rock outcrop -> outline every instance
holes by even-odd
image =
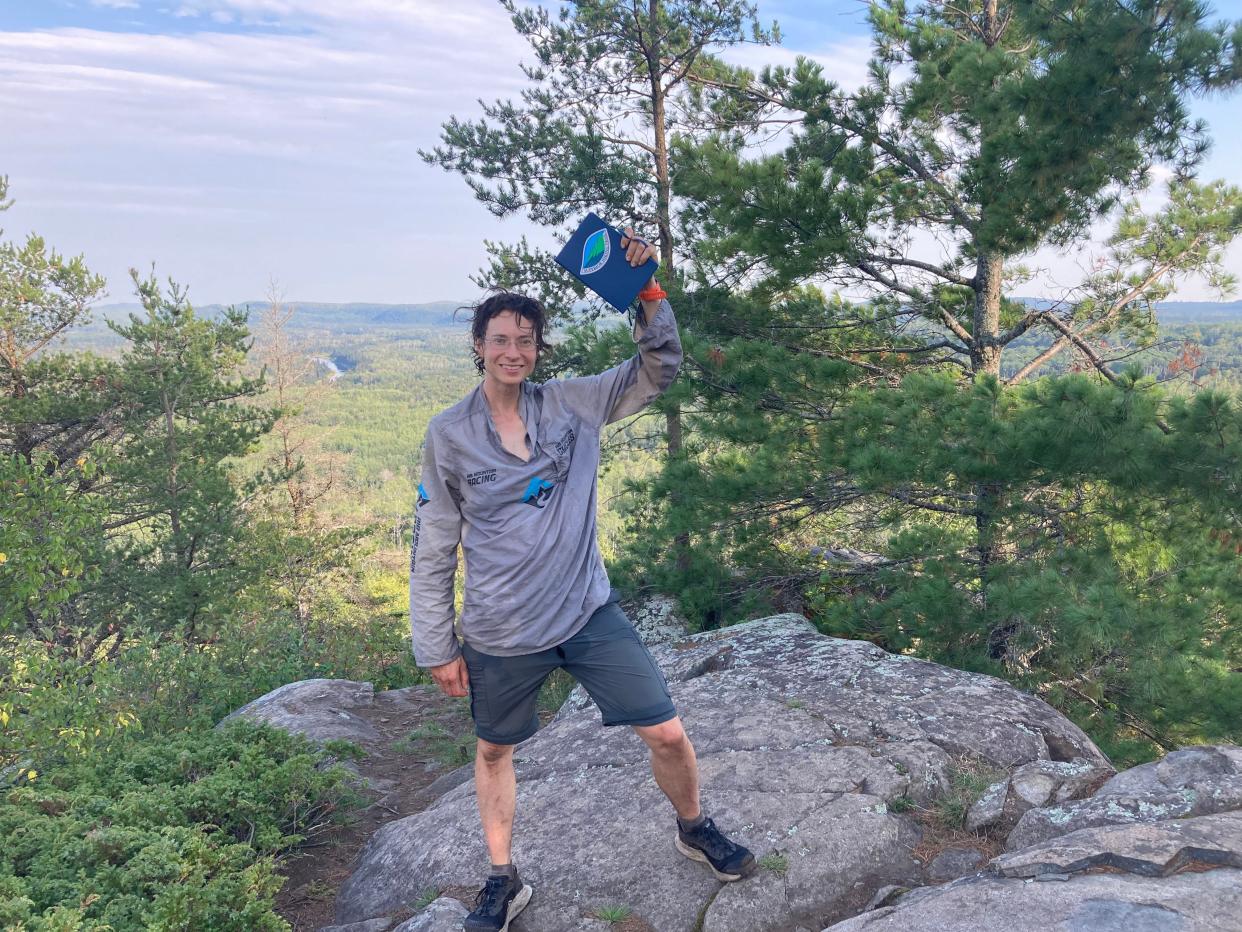
[[[1238,932],[1242,925],[1242,807],[1234,794],[1242,748],[1222,746],[1188,748],[1116,775],[1085,800],[1029,809],[1007,838],[1008,852],[992,860],[981,874],[939,887],[918,889],[877,909],[832,926],[830,932],[942,932],[975,928],[1019,932],[1140,932],[1144,930]],[[1201,809],[1215,814],[1194,816]]]
[[[1242,867],[1242,811],[1200,817],[1081,829],[1050,841],[1000,856],[991,862],[990,869],[1002,877],[1037,878],[1048,875],[1068,875],[1086,872],[1094,868],[1110,868],[1137,875],[1163,877],[1193,865]]]
[[[549,725],[516,750],[519,807],[513,857],[537,893],[512,932],[587,932],[611,927],[597,916],[602,907],[627,907],[627,929],[661,932],[948,932],[987,929],[996,932],[1145,932],[1151,930],[1242,932],[1242,749],[1230,746],[1188,748],[1118,774],[1084,733],[1044,703],[998,680],[887,653],[870,644],[822,637],[802,617],[787,614],[691,637],[657,621],[653,647],[699,755],[706,808],[723,828],[753,848],[762,869],[745,882],[723,885],[674,850],[672,812],[652,779],[645,748],[629,729],[602,729],[596,708],[577,690]],[[487,866],[470,773],[465,768],[432,785],[426,810],[385,824],[371,838],[336,901],[336,920],[343,930],[388,928],[406,932],[458,929],[466,908],[454,897],[478,886]],[[283,688],[240,711],[304,733],[367,742],[344,725],[365,704],[398,701],[363,684],[312,681]],[[1001,774],[968,811],[969,834],[939,846],[927,818],[965,771]],[[406,918],[430,890],[442,896]]]
[[[830,932],[941,932],[979,928],[1004,932],[1172,932],[1235,932],[1242,929],[1242,851],[1242,810],[1223,814],[1086,828],[993,859],[983,874],[941,886],[912,891],[894,904],[833,925]]]
[[[262,722],[304,736],[320,745],[332,740],[346,740],[377,756],[390,756],[393,741],[409,734],[408,722],[417,721],[430,724],[445,704],[465,700],[444,700],[436,687],[422,685],[379,692],[368,682],[327,679],[311,679],[285,685],[247,704],[224,718],[217,727],[239,718]],[[393,798],[410,794],[409,766],[415,766],[414,759],[402,754],[409,761],[407,766],[371,767],[369,775],[363,776],[353,760],[331,761],[358,776],[353,782],[361,789],[373,794],[380,805],[392,802]],[[433,800],[445,789],[466,779],[466,774],[451,771],[419,793]],[[419,786],[426,782],[420,774]]]
[[[1035,761],[1078,761],[1104,769],[1109,763],[1083,732],[1042,702],[998,680],[887,653],[871,644],[824,638],[799,616],[778,616],[654,647],[699,756],[707,809],[721,826],[748,843],[765,867],[750,881],[724,886],[674,850],[672,813],[650,774],[646,749],[628,729],[601,729],[597,710],[575,695],[551,724],[517,749],[518,808],[514,856],[537,895],[513,927],[516,932],[571,932],[601,907],[622,905],[658,932],[817,929],[860,912],[883,886],[914,887],[929,882],[926,867],[912,856],[921,831],[906,809],[928,805],[945,792],[955,759],[967,757],[1007,772]],[[390,823],[375,834],[336,902],[338,923],[396,913],[427,888],[478,886],[486,864],[471,780],[449,791],[418,815]]]
[[[652,646],[685,638],[689,633],[688,627],[679,615],[674,600],[666,596],[655,596],[641,602],[632,604],[623,603],[624,608],[636,631],[645,644]]]
[[[990,786],[968,812],[966,827],[969,831],[1011,829],[1026,812],[1053,802],[1060,803],[1085,797],[1116,773],[1110,766],[1083,759],[1069,761],[1039,760],[1017,767],[1008,778]]]
[[[287,684],[256,699],[225,717],[217,727],[239,718],[261,721],[284,730],[301,734],[319,743],[334,739],[347,740],[365,746],[380,740],[380,734],[366,719],[357,714],[358,709],[371,706],[375,700],[374,686],[368,682],[328,679],[310,679]]]
[[[1156,888],[1150,879],[1131,875],[1091,875],[1068,882],[1036,882],[1005,879],[984,875],[909,893],[900,905],[868,913],[831,926],[829,932],[1055,932],[1237,932],[1242,926],[1242,870],[1222,870],[1205,873],[1188,873],[1166,879]]]
[[[1117,824],[1150,823],[1242,809],[1242,749],[1231,747],[1205,747],[1185,748],[1172,753],[1161,760],[1134,768],[1110,778],[1091,798],[1032,809],[1024,814],[1008,837],[1005,849],[1015,851],[1085,828]]]

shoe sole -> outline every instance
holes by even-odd
[[[529,884],[525,884],[510,903],[507,911],[504,925],[500,928],[499,932],[508,932],[510,923],[528,904],[533,894],[533,889]],[[470,926],[463,926],[463,928],[468,930]]]
[[[527,906],[533,894],[533,888],[529,885],[524,885],[521,890],[510,903],[507,911],[507,915],[505,923],[499,932],[508,932],[510,922]]]
[[[717,879],[723,882],[735,882],[748,876],[754,872],[754,868],[738,874],[734,874],[722,872],[716,868],[702,851],[685,844],[678,835],[675,839],[675,845],[678,851],[688,858],[706,864]]]

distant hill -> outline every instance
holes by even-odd
[[[458,305],[452,302],[436,302],[421,304],[330,303],[287,301],[286,305],[296,309],[289,326],[295,330],[318,330],[354,334],[364,333],[373,328],[394,329],[457,326],[469,326],[464,321],[454,321],[453,314]],[[102,319],[121,320],[142,309],[135,303],[119,303],[95,306],[95,319],[102,325]],[[270,306],[268,301],[239,302],[236,306],[248,309],[252,323]],[[219,316],[226,306],[218,304],[195,306],[196,314],[210,318]]]
[[[1228,302],[1165,302],[1158,305],[1158,319],[1163,323],[1177,323],[1242,322],[1242,300]]]
[[[1228,302],[1204,302],[1170,301],[1157,304],[1157,316],[1160,323],[1171,324],[1242,322],[1242,300]],[[1047,299],[1020,297],[1015,300],[1035,308],[1048,307],[1055,303]]]
[[[434,327],[468,327],[468,319],[463,316],[454,321],[454,311],[465,304],[443,301],[417,304],[334,303],[285,301],[297,310],[290,324],[295,329],[362,334],[373,328],[394,329]],[[1160,322],[1172,324],[1242,321],[1242,299],[1229,302],[1205,302],[1171,301],[1158,304]],[[136,303],[115,303],[95,306],[95,320],[102,329],[102,319],[121,320],[141,309]],[[240,302],[235,306],[249,308],[252,322],[270,305],[267,301]],[[195,307],[197,314],[209,317],[219,316],[226,305],[210,304]],[[1052,301],[1036,298],[1016,298],[1031,307],[1049,306]]]
[[[464,314],[454,321],[454,312],[461,305],[445,301],[415,304],[335,303],[286,301],[295,311],[289,326],[289,331],[312,339],[322,353],[336,352],[333,343],[337,338],[353,340],[375,336],[383,340],[417,338],[431,331],[453,330],[460,333],[468,330],[469,320]],[[119,351],[124,342],[107,328],[106,320],[121,321],[142,309],[135,303],[96,305],[91,323],[74,329],[61,348],[90,349],[106,353]],[[1163,326],[1184,326],[1190,324],[1242,324],[1242,301],[1222,302],[1172,302],[1159,304],[1158,317]],[[252,329],[269,305],[266,300],[238,303],[249,310]],[[211,304],[195,307],[198,314],[210,318],[220,315],[225,305]],[[1034,298],[1017,298],[1032,307],[1048,306],[1051,302]],[[1046,342],[1046,335],[1026,339],[1034,345]]]

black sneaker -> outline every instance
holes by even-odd
[[[739,880],[754,873],[756,869],[755,859],[749,850],[732,842],[717,829],[711,819],[707,817],[698,827],[688,832],[678,827],[678,835],[675,843],[678,850],[687,857],[707,864],[718,880],[729,882]]]
[[[465,919],[463,929],[467,932],[507,932],[510,921],[522,911],[529,902],[533,892],[531,886],[522,884],[515,871],[513,878],[506,875],[494,875],[489,877],[485,885],[476,896],[475,909]]]

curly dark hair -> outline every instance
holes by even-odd
[[[500,291],[489,296],[476,305],[459,308],[459,311],[468,311],[472,314],[471,331],[471,350],[478,373],[484,374],[484,361],[475,347],[477,342],[484,340],[488,323],[492,318],[505,311],[510,311],[531,323],[534,329],[537,353],[550,349],[544,338],[546,311],[538,300],[512,292]]]

